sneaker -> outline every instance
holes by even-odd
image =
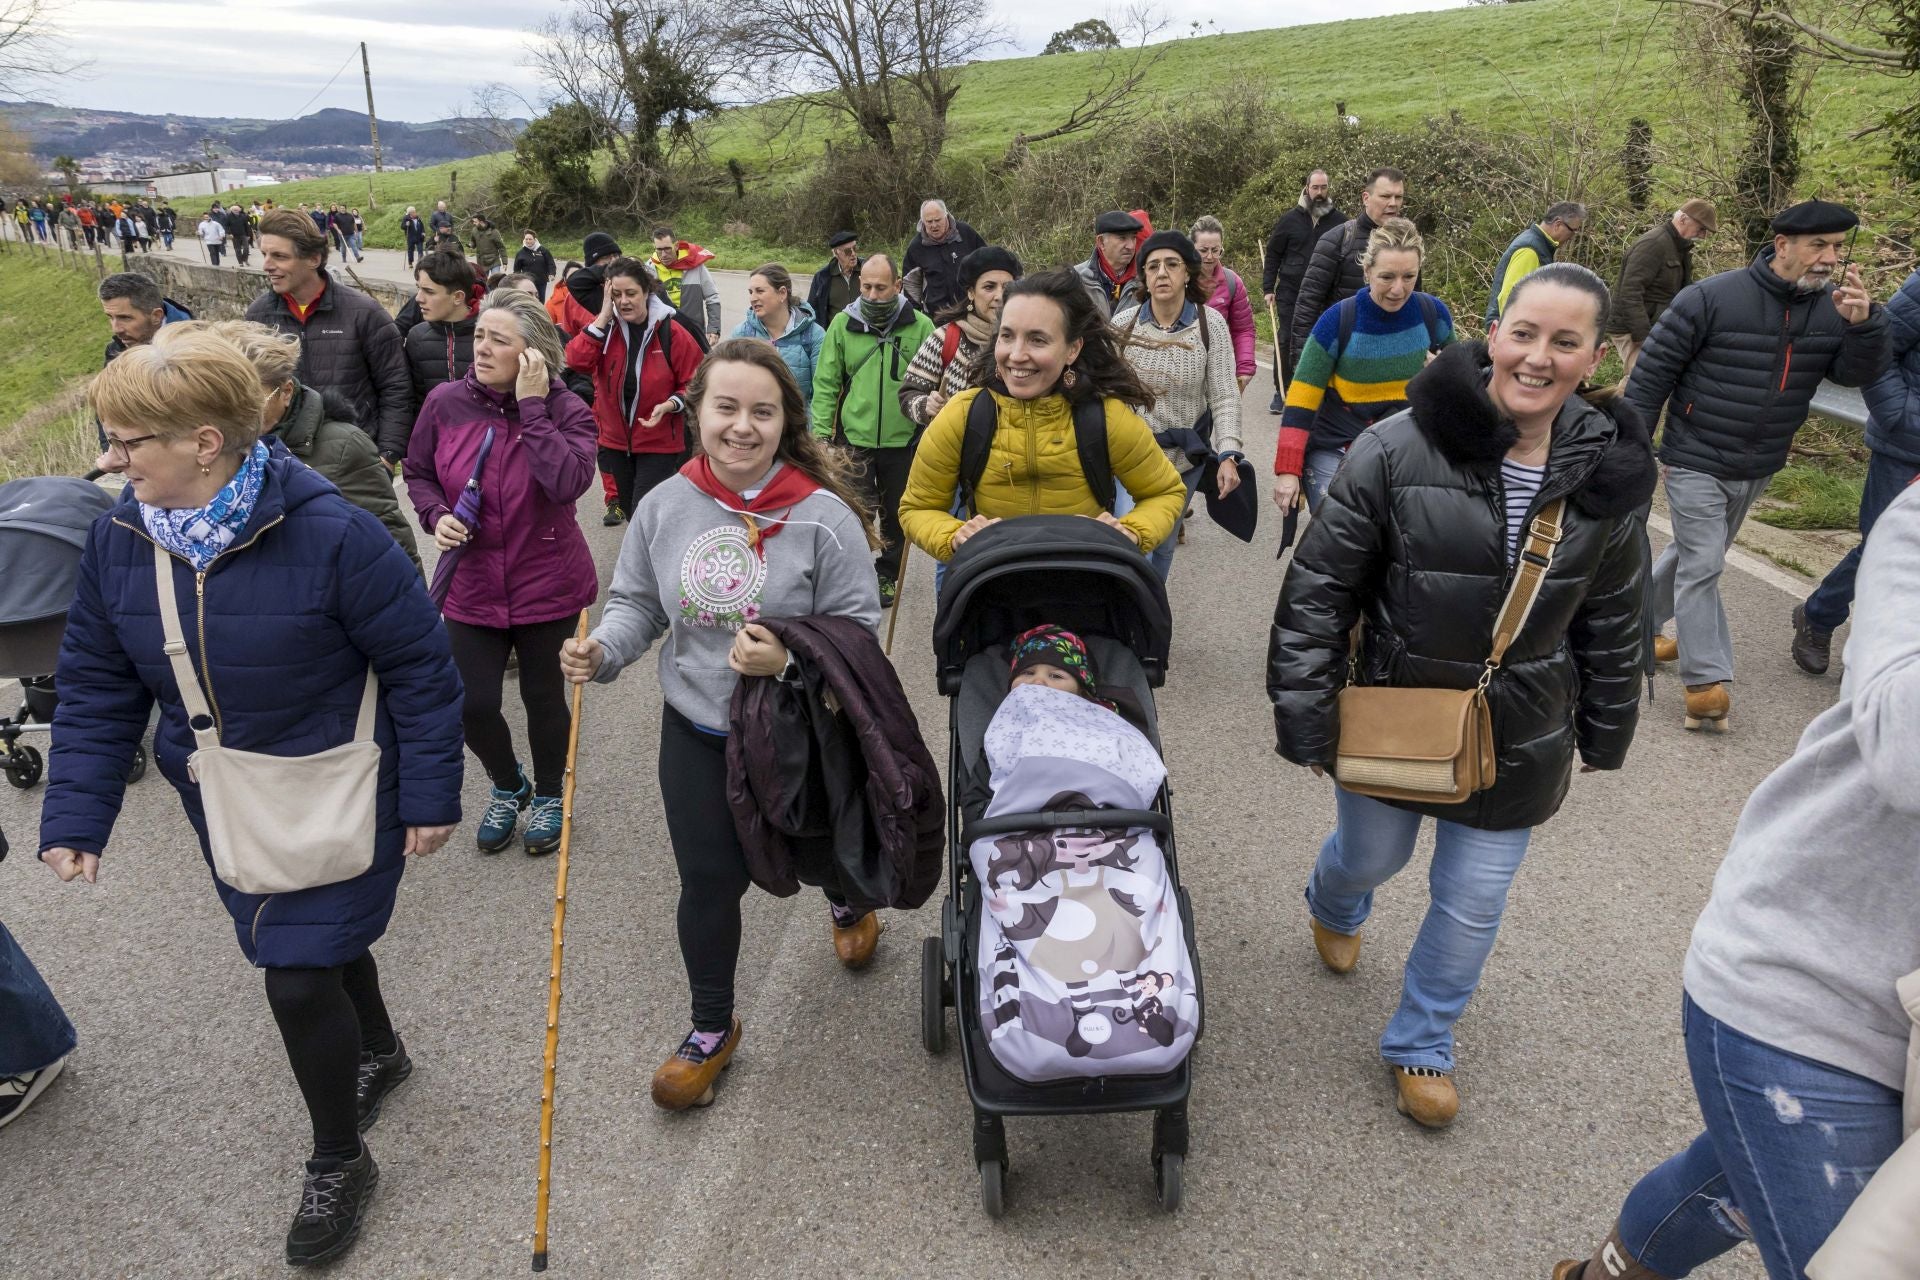
[[[891,609],[897,600],[898,590],[897,582],[892,576],[879,576],[878,582],[880,601],[883,609]]]
[[[1276,392],[1271,399],[1268,413],[1278,415],[1284,412],[1285,405],[1284,396],[1280,393]]]
[[[1833,630],[1820,628],[1809,622],[1804,603],[1795,608],[1792,617],[1794,633],[1791,649],[1792,658],[1802,671],[1812,675],[1822,675],[1829,671]]]
[[[392,1053],[379,1056],[363,1051],[360,1057],[357,1080],[358,1130],[364,1134],[379,1119],[383,1098],[411,1076],[413,1065],[402,1043],[396,1037],[396,1047]]]
[[[536,796],[532,801],[523,840],[526,853],[533,856],[542,856],[553,853],[560,845],[563,823],[563,801],[561,797]]]
[[[616,527],[624,521],[625,515],[618,503],[608,503],[602,521],[603,527]]]
[[[66,1060],[64,1056],[50,1065],[39,1070],[18,1075],[0,1075],[0,1128],[20,1116],[60,1073]]]
[[[514,791],[505,791],[497,787],[491,789],[489,802],[476,833],[477,846],[482,852],[495,853],[505,848],[513,839],[520,811],[528,808],[532,798],[532,785],[523,772],[520,776],[520,786]]]
[[[357,1239],[368,1206],[379,1181],[379,1169],[364,1141],[358,1156],[351,1161],[306,1161],[300,1205],[286,1239],[286,1261],[292,1266],[309,1266],[326,1262],[346,1252]]]
[[[713,1083],[728,1065],[741,1038],[742,1024],[736,1015],[724,1039],[710,1050],[704,1050],[693,1031],[656,1072],[651,1082],[651,1094],[656,1105],[666,1110],[677,1111],[710,1105],[714,1099]]]

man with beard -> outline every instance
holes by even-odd
[[[1683,289],[1649,336],[1625,395],[1651,422],[1668,413],[1660,450],[1674,538],[1653,568],[1650,584],[1655,660],[1678,663],[1685,690],[1685,728],[1725,732],[1731,705],[1725,685],[1734,676],[1731,637],[1718,586],[1725,559],[1753,502],[1785,463],[1795,434],[1806,418],[1812,396],[1825,378],[1855,388],[1876,380],[1889,365],[1886,311],[1872,302],[1856,267],[1837,279],[1839,265],[1859,218],[1842,205],[1813,199],[1787,208],[1773,219],[1774,240],[1743,270],[1726,272]],[[1657,634],[1671,618],[1677,626],[1674,639]]]
[[[1402,216],[1406,197],[1406,175],[1398,168],[1382,167],[1370,172],[1362,193],[1362,213],[1329,229],[1315,243],[1302,276],[1291,320],[1291,343],[1296,352],[1303,351],[1315,323],[1326,310],[1365,288],[1365,274],[1360,261],[1372,232],[1388,218]],[[1413,288],[1419,292],[1422,281],[1416,277]],[[1283,325],[1290,318],[1281,315]]]
[[[1314,245],[1330,227],[1346,219],[1330,197],[1330,177],[1324,169],[1315,169],[1309,174],[1296,204],[1277,219],[1267,240],[1263,261],[1263,296],[1278,322],[1275,332],[1275,391],[1269,412],[1283,412],[1285,387],[1291,380],[1298,352],[1292,340],[1291,321],[1303,276]]]
[[[1094,255],[1074,268],[1102,316],[1110,320],[1115,313],[1144,301],[1146,295],[1137,271],[1136,257],[1139,247],[1153,231],[1146,210],[1123,211],[1115,210],[1100,214],[1094,226],[1096,242]]]

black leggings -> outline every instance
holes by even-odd
[[[380,992],[377,965],[369,952],[346,964],[327,968],[270,968],[265,971],[265,989],[297,1082],[309,1111],[314,1135],[313,1159],[351,1160],[358,1155],[357,1068],[362,1051],[383,1055],[392,1053],[398,1044]]]
[[[571,722],[567,690],[559,663],[561,645],[575,633],[576,614],[553,620],[501,629],[473,626],[448,619],[446,623],[452,654],[465,688],[463,725],[466,741],[498,789],[516,790],[520,768],[502,706],[505,673],[510,652],[518,653],[520,694],[525,707],[536,795],[555,798],[562,793],[566,751]]]
[[[631,519],[635,507],[654,487],[673,476],[684,460],[680,453],[630,453],[602,446],[598,448],[597,467],[612,477],[617,493],[617,501],[623,513]]]
[[[670,705],[664,707],[658,764],[666,820],[681,885],[675,921],[692,997],[693,1029],[708,1032],[727,1031],[734,1008],[734,981],[742,933],[741,901],[751,882],[726,795],[726,737],[702,732]],[[828,901],[844,905],[840,896],[828,891]]]

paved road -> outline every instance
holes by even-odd
[[[1208,975],[1209,1035],[1196,1056],[1188,1209],[1170,1220],[1155,1209],[1143,1116],[1011,1123],[1010,1216],[995,1224],[980,1214],[960,1065],[918,1045],[918,944],[935,912],[893,913],[873,969],[849,976],[834,962],[819,901],[751,895],[740,977],[745,1043],[713,1109],[674,1117],[650,1106],[646,1079],[687,1025],[671,909],[675,887],[653,767],[660,701],[650,662],[586,698],[570,910],[552,1227],[553,1274],[597,1278],[682,1275],[1273,1275],[1320,1278],[1481,1276],[1527,1280],[1606,1230],[1626,1188],[1698,1130],[1679,1039],[1680,958],[1743,800],[1838,688],[1795,672],[1786,656],[1788,593],[1746,572],[1725,579],[1741,664],[1733,734],[1713,739],[1681,731],[1677,687],[1663,678],[1625,771],[1577,778],[1567,807],[1537,835],[1484,985],[1459,1028],[1464,1116],[1449,1133],[1425,1134],[1397,1116],[1374,1048],[1426,899],[1417,867],[1381,892],[1360,969],[1343,979],[1319,967],[1299,891],[1333,812],[1329,786],[1277,760],[1262,682],[1266,628],[1280,576],[1271,526],[1250,549],[1201,521],[1177,559],[1171,585],[1178,622],[1162,711],[1183,859]],[[0,865],[0,909],[79,1024],[82,1048],[48,1096],[0,1138],[11,1209],[0,1217],[0,1275],[28,1277],[274,1277],[306,1127],[256,975],[246,969],[170,790],[155,778],[134,786],[97,887],[61,886],[25,855]],[[377,947],[392,1010],[420,1068],[371,1135],[385,1175],[361,1245],[334,1274],[350,1277],[502,1277],[525,1268],[531,1231],[553,865],[513,852],[485,859],[463,838],[407,875],[391,934]],[[896,659],[924,731],[938,742],[947,710],[932,686],[927,562],[920,559],[906,586]],[[0,824],[31,845],[37,797],[6,791]],[[592,505],[582,522],[605,577],[619,543]],[[1248,442],[1255,458],[1272,449],[1275,429],[1256,385]],[[1760,1280],[1750,1252],[1696,1273],[1716,1280]],[[468,813],[483,803],[485,778],[469,770]],[[740,315],[737,278],[728,278],[728,320]]]

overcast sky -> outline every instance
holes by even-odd
[[[288,117],[325,107],[365,110],[356,44],[368,43],[378,114],[384,118],[419,122],[451,116],[467,103],[474,85],[500,79],[537,103],[542,87],[520,64],[524,30],[567,5],[544,0],[98,0],[71,0],[62,17],[76,50],[93,61],[87,75],[30,95],[81,107],[203,116]],[[1450,7],[1463,0],[1288,0],[1281,4],[1248,4],[1241,0],[1186,0],[1161,6],[1183,23],[1211,19],[1227,31]],[[1007,52],[1037,53],[1052,31],[1087,17],[1112,15],[1109,3],[1067,0],[1055,6],[992,0],[1016,42]],[[329,89],[321,90],[344,62],[349,64]]]

